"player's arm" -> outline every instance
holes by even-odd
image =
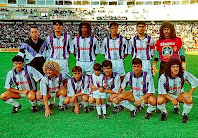
[[[184,47],[182,45],[179,51],[180,59],[181,60],[183,69],[186,70],[186,65],[185,58],[185,54]]]
[[[137,100],[136,104],[137,106],[141,106],[142,101],[147,98],[151,96],[152,95],[154,94],[150,93],[146,93],[146,94],[142,96],[142,97]]]
[[[184,81],[185,79],[191,86],[191,88],[188,92],[189,95],[192,95],[198,85],[198,79],[192,74],[186,71],[184,71],[184,79],[185,77]]]
[[[45,117],[49,117],[51,114],[52,113],[48,105],[48,96],[47,95],[43,95],[43,97],[45,108]]]
[[[177,100],[172,97],[168,94],[164,94],[166,95],[162,95],[173,103],[173,105],[178,105],[178,104]]]
[[[155,74],[159,72],[158,71],[156,67],[157,63],[159,59],[159,51],[156,51],[155,54],[154,61],[152,67],[152,68],[153,75],[157,75]]]

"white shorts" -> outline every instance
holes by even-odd
[[[112,64],[112,68],[113,72],[115,72],[119,74],[120,76],[124,76],[126,74],[125,71],[124,66],[123,59],[117,59],[115,60],[111,60]]]
[[[97,91],[93,91],[93,98],[101,98],[105,99],[106,97],[106,93],[102,93],[98,91],[100,90],[95,90]]]
[[[148,73],[148,74],[152,74],[151,65],[150,60],[142,60],[142,70]]]
[[[22,98],[26,97],[26,94],[19,93],[21,97]]]
[[[76,66],[80,66],[82,69],[82,73],[85,74],[89,75],[93,74],[93,71],[94,61],[90,62],[85,62],[77,61],[76,64]]]
[[[64,74],[68,74],[69,70],[68,65],[68,60],[66,59],[58,59],[50,58],[49,62],[50,61],[54,61],[58,63],[60,65],[61,69],[61,73]]]

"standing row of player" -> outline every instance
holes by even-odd
[[[30,65],[34,67],[42,73],[42,66],[45,61],[54,61],[58,63],[61,67],[61,73],[69,73],[68,64],[68,58],[71,52],[75,55],[76,59],[76,65],[81,67],[84,73],[88,75],[93,74],[93,67],[96,56],[100,53],[104,55],[106,59],[111,61],[113,65],[113,71],[119,74],[123,80],[125,73],[124,65],[123,61],[125,57],[129,54],[131,54],[133,58],[138,58],[142,60],[143,66],[143,70],[149,73],[152,73],[151,64],[151,60],[155,52],[155,57],[153,65],[153,74],[158,72],[155,66],[158,60],[161,59],[160,68],[160,76],[163,72],[165,63],[172,57],[179,58],[181,59],[183,67],[185,68],[185,58],[184,47],[183,49],[181,38],[176,37],[174,26],[168,22],[163,23],[160,29],[160,37],[156,43],[156,47],[153,38],[145,33],[146,23],[141,21],[137,23],[137,35],[131,38],[128,43],[126,39],[118,33],[118,23],[111,23],[109,27],[110,29],[110,33],[104,39],[100,48],[98,41],[92,34],[91,29],[91,25],[88,23],[81,23],[79,26],[79,35],[75,37],[72,41],[70,36],[62,31],[63,23],[58,20],[53,22],[54,33],[50,34],[45,41],[38,38],[39,33],[38,29],[34,25],[30,30],[30,34],[31,38],[27,42],[22,44],[20,48],[20,52],[17,54],[26,58],[26,64]]]

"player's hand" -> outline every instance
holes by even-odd
[[[96,91],[98,88],[93,85],[90,86],[91,90],[92,91]]]
[[[66,86],[61,86],[60,89],[66,89]]]
[[[138,100],[137,100],[136,104],[135,102],[136,106],[141,106],[142,100],[140,99]]]
[[[191,95],[188,93],[184,93],[183,96],[183,100],[186,101],[190,98],[191,98]]]
[[[109,86],[106,84],[105,83],[104,88],[107,88]]]
[[[182,62],[182,66],[183,70],[186,70],[186,63],[184,62]]]
[[[173,105],[178,105],[178,101],[175,99],[173,100],[172,101]]]
[[[99,90],[99,92],[103,93],[104,92],[104,88],[102,87],[100,87]]]
[[[77,114],[79,114],[79,107],[77,106],[75,106],[74,112]]]
[[[49,117],[51,114],[52,113],[49,107],[47,108],[45,108],[45,117]]]
[[[153,63],[152,70],[153,75],[157,75],[155,74],[159,72],[158,71],[156,67],[156,64]]]
[[[28,90],[23,90],[22,93],[24,94],[26,94],[30,91]]]

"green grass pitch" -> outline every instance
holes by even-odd
[[[109,115],[109,119],[105,119],[97,120],[96,111],[93,111],[87,114],[86,115],[81,108],[79,116],[71,112],[71,108],[64,112],[58,111],[57,107],[52,110],[53,114],[47,118],[44,117],[44,113],[41,109],[36,113],[32,113],[30,109],[30,104],[26,98],[20,100],[16,100],[22,105],[22,109],[16,114],[11,114],[12,108],[11,106],[0,100],[0,137],[68,137],[198,137],[198,89],[193,94],[193,107],[191,111],[188,116],[189,118],[189,123],[185,124],[182,123],[180,115],[175,115],[173,112],[173,107],[172,103],[168,103],[166,107],[168,111],[168,119],[164,122],[160,121],[160,114],[154,113],[153,114],[150,120],[145,120],[144,116],[146,109],[139,113],[137,115],[135,118],[130,118],[128,110],[122,111],[117,114],[112,114],[112,108],[107,111]],[[7,73],[12,67],[11,58],[17,53],[0,53],[0,93],[3,93],[5,91],[4,86],[5,78]],[[198,77],[198,59],[198,55],[191,55],[187,54],[186,57],[187,66],[187,70],[193,74]],[[125,66],[126,72],[131,71],[131,56],[128,56],[125,60]],[[75,60],[73,54],[69,58],[69,65],[70,71],[75,64]],[[98,55],[96,62],[101,63],[104,59],[103,55]],[[158,76],[154,76],[155,86],[157,93],[157,86]],[[185,83],[185,91],[188,91],[190,87]],[[183,104],[180,104],[180,113],[183,109]],[[159,62],[158,67],[159,69]]]

